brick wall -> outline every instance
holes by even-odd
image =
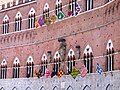
[[[120,11],[119,0],[116,0],[99,8],[94,9],[90,11],[84,12],[82,13],[76,17],[72,17],[48,26],[44,26],[36,29],[31,30],[27,30],[19,32],[16,32],[5,35],[0,35],[0,61],[1,63],[3,59],[6,59],[8,64],[7,65],[8,67],[12,67],[14,59],[17,57],[19,58],[21,66],[25,66],[28,57],[31,56],[33,57],[35,65],[39,65],[41,63],[41,59],[43,54],[47,54],[47,51],[52,51],[52,56],[54,57],[55,52],[58,51],[59,45],[58,38],[63,36],[66,40],[67,46],[67,51],[66,55],[68,53],[69,49],[73,48],[74,52],[76,50],[75,46],[80,45],[81,47],[81,58],[83,58],[83,53],[86,46],[89,45],[91,46],[93,52],[93,56],[100,56],[105,55],[107,51],[106,48],[108,41],[111,39],[113,43],[115,52],[118,52],[120,49],[119,44],[120,44],[119,40],[120,34],[119,36],[119,31],[120,19],[119,21]],[[23,19],[28,17],[28,13],[31,7],[34,7],[36,10],[36,15],[43,12],[41,11],[44,9],[39,9],[44,5],[45,1],[41,2],[39,2],[28,5],[21,7],[19,7],[10,11],[2,11],[0,14],[1,15],[0,19],[0,23],[2,23],[2,19],[5,15],[6,14],[9,16],[10,22],[13,21],[17,11],[21,11],[23,18]],[[94,59],[93,66],[93,72],[95,72],[96,63],[99,62],[105,71],[105,58],[100,58],[98,59]],[[120,55],[116,55],[115,58],[115,68],[116,70],[120,69],[119,63],[120,63],[119,59]],[[27,69],[24,68],[20,69],[20,77],[26,77],[26,70]],[[7,78],[11,78],[12,76],[12,69],[9,69],[7,73]],[[23,29],[27,27],[27,20],[26,22],[22,22],[22,29]],[[10,24],[10,32],[14,32],[14,25]],[[50,4],[51,6],[50,5],[51,10],[54,9],[54,5]],[[62,3],[65,5],[67,3],[66,1]],[[52,2],[48,0],[48,4]],[[77,62],[75,66],[78,66]],[[10,15],[11,13],[12,11],[12,15]],[[1,30],[2,32],[2,27]]]

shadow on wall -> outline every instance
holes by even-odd
[[[87,85],[82,89],[85,90],[91,90],[89,86]]]
[[[105,90],[113,90],[113,85],[108,84]]]

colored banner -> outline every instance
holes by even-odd
[[[74,79],[76,78],[79,73],[79,70],[74,67],[72,70],[71,75]]]
[[[81,76],[82,77],[84,77],[86,75],[88,71],[86,67],[84,66],[86,65],[82,65]]]

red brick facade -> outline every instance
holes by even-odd
[[[19,58],[21,68],[20,69],[20,77],[26,77],[26,68],[23,66],[26,66],[27,62],[26,62],[29,56],[32,56],[34,63],[34,65],[40,65],[42,60],[42,55],[45,53],[47,56],[47,52],[50,51],[52,52],[52,61],[54,60],[54,56],[57,50],[59,52],[60,42],[58,42],[58,38],[63,37],[66,41],[67,46],[66,47],[66,59],[67,61],[67,56],[70,49],[72,48],[76,54],[76,46],[80,46],[81,55],[80,58],[83,59],[84,55],[84,51],[87,45],[89,45],[92,49],[92,53],[94,57],[101,56],[103,56],[107,54],[107,49],[106,49],[108,41],[111,40],[113,44],[114,52],[119,52],[120,50],[120,42],[119,38],[120,38],[119,32],[120,18],[120,1],[118,0],[114,0],[106,4],[105,5],[105,0],[94,0],[94,9],[93,9],[89,11],[85,11],[85,0],[80,0],[79,3],[81,7],[81,12],[78,16],[74,17],[75,16],[67,18],[67,12],[68,7],[63,7],[63,11],[66,16],[66,18],[63,20],[50,25],[32,29],[31,30],[27,29],[28,27],[28,20],[22,21],[22,30],[19,32],[15,32],[14,29],[14,24],[10,24],[9,27],[9,33],[4,35],[2,33],[2,25],[0,28],[0,61],[1,63],[4,58],[7,62],[7,78],[12,78],[13,76],[13,68],[12,70],[14,60],[16,57]],[[9,22],[14,22],[16,13],[20,11],[22,15],[22,19],[24,19],[28,18],[28,14],[30,10],[33,6],[36,12],[36,16],[43,13],[43,9],[44,5],[47,1],[48,5],[49,3],[50,11],[55,9],[55,0],[37,0],[30,4],[18,6],[19,7],[16,6],[11,9],[1,10],[0,13],[0,24],[2,24],[2,21],[5,15],[7,14],[9,18]],[[102,57],[98,58],[93,58],[93,63],[92,67],[93,73],[96,72],[96,63],[99,63],[102,67],[105,72],[106,70],[106,57]],[[116,70],[120,69],[120,59],[119,61],[120,56],[119,54],[115,54],[117,55],[114,55],[114,69]],[[83,62],[83,60],[75,63],[75,66],[80,69]],[[63,6],[67,4],[68,4],[68,0],[62,0]],[[47,66],[51,72],[52,69],[52,65]],[[36,66],[33,68],[37,68],[37,71],[40,67],[41,66]],[[39,17],[35,18],[38,19]],[[49,14],[52,15],[52,13]]]

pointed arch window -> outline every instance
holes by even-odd
[[[28,24],[28,28],[34,28],[35,26],[35,12],[34,8],[30,8],[32,9],[29,11]]]
[[[76,6],[77,0],[69,0],[69,9],[71,10],[72,14],[73,15],[74,15]]]
[[[3,34],[5,34],[9,32],[9,18],[6,14],[3,20]]]
[[[47,58],[46,54],[43,54],[42,59],[41,68],[43,76],[44,75],[47,67]]]
[[[84,64],[88,70],[88,73],[92,73],[92,67],[93,59],[93,55],[91,47],[88,45],[87,46],[84,51]]]
[[[33,77],[33,73],[34,67],[33,59],[30,55],[27,60],[27,78],[32,77]]]
[[[46,17],[49,17],[49,7],[48,3],[45,3],[43,13],[43,18],[46,19]]]
[[[59,52],[57,51],[54,56],[54,63],[53,70],[57,75],[60,69],[60,61],[61,63]]]
[[[94,0],[86,0],[86,11],[93,9],[93,4]]]
[[[5,59],[4,59],[1,64],[1,79],[6,79],[7,71],[7,63]]]
[[[56,15],[58,15],[58,12],[61,11],[62,11],[62,0],[56,0],[56,8],[55,6]]]
[[[20,69],[19,71],[20,65],[20,63],[18,58],[15,58],[14,62],[13,63],[13,78],[19,78],[19,73]]]
[[[21,31],[21,26],[22,20],[22,16],[20,12],[19,11],[16,15],[15,20],[15,31]]]
[[[68,73],[69,75],[72,71],[72,69],[75,65],[75,54],[73,50],[74,49],[70,49],[68,53]]]
[[[114,70],[114,51],[113,44],[111,40],[109,40],[107,44],[107,53],[106,58],[107,62],[106,60],[107,64],[107,71],[111,71]]]

